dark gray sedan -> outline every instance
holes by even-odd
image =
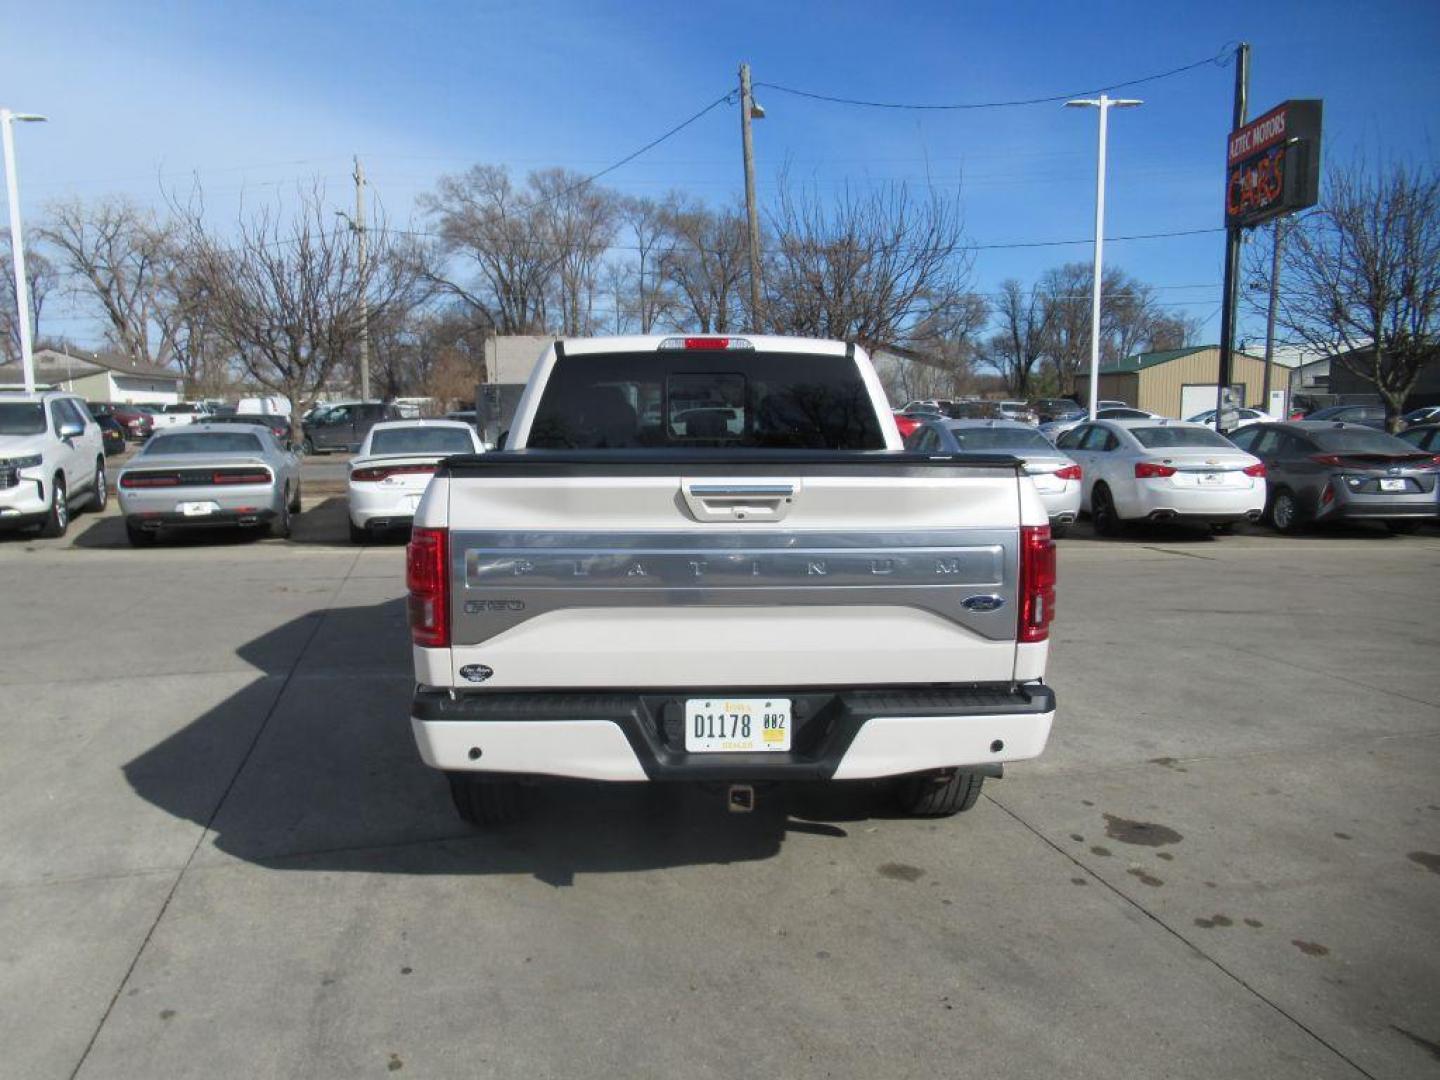
[[[1360,519],[1381,520],[1394,532],[1409,532],[1440,514],[1440,466],[1435,457],[1400,439],[1365,426],[1338,422],[1303,421],[1252,424],[1229,435],[1231,442],[1264,461],[1270,486],[1266,520],[1281,532],[1295,533],[1313,522]]]
[[[984,453],[1009,453],[1020,459],[1032,481],[1050,519],[1052,535],[1060,536],[1065,527],[1074,522],[1080,510],[1082,471],[1074,460],[1051,444],[1031,423],[1003,420],[952,420],[937,418],[918,427],[906,440],[906,449],[914,452],[946,454]]]

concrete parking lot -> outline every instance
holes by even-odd
[[[0,1046],[0,1076],[21,1078],[470,1076],[1185,1077],[1410,1077],[1440,1074],[1440,533],[1394,538],[1366,528],[1286,540],[1256,529],[1230,538],[1158,531],[1100,543],[1082,529],[1061,544],[1061,590],[1050,672],[1062,706],[1047,755],[990,784],[973,812],[941,822],[895,819],[872,789],[773,792],[751,816],[726,815],[715,795],[686,789],[573,785],[547,792],[526,824],[478,835],[454,818],[442,779],[419,764],[407,724],[410,677],[400,545],[348,546],[339,499],[316,491],[289,542],[214,537],[131,551],[115,514],[80,517],[64,541],[0,536],[0,701]]]

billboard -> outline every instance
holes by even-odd
[[[1319,99],[1289,100],[1235,131],[1227,137],[1227,174],[1225,204],[1225,224],[1227,228],[1250,227],[1288,213],[1314,205],[1318,200],[1322,103]]]

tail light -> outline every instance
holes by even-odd
[[[1020,603],[1018,641],[1023,644],[1048,640],[1050,624],[1054,618],[1055,590],[1057,577],[1055,545],[1051,537],[1050,527],[1046,526],[1021,526],[1020,555]]]
[[[1335,497],[1335,493],[1332,484],[1327,482],[1321,494],[1321,503],[1327,505],[1334,501]]]
[[[366,482],[382,481],[394,475],[434,474],[439,466],[433,464],[411,465],[364,467],[352,471],[351,480]]]
[[[902,439],[907,439],[916,430],[921,426],[922,421],[913,416],[901,414],[895,414],[895,421]]]
[[[126,488],[143,488],[179,486],[179,475],[171,474],[156,474],[148,475],[126,474],[121,477],[120,486]]]
[[[1264,463],[1257,463],[1246,467],[1242,470],[1244,475],[1251,477],[1265,477],[1267,474],[1267,469]]]
[[[219,485],[256,484],[269,484],[272,478],[268,470],[235,470],[217,471],[212,476],[212,483]]]
[[[443,648],[450,645],[450,631],[448,615],[448,533],[447,529],[414,528],[407,548],[406,569],[409,621],[414,643],[422,647]]]
[[[1077,464],[1072,464],[1056,471],[1054,475],[1057,479],[1078,481],[1082,479],[1083,475],[1081,467]]]
[[[753,343],[744,338],[720,336],[694,336],[692,337],[671,337],[663,340],[658,348],[662,351],[675,350],[690,350],[713,351],[747,349],[754,349]]]
[[[1135,463],[1134,470],[1135,478],[1160,478],[1174,476],[1178,470],[1174,467],[1150,462],[1141,462]]]
[[[1311,456],[1310,460],[1316,463],[1328,466],[1339,466],[1343,464],[1342,456],[1336,454],[1317,454]]]

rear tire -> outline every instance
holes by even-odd
[[[127,521],[125,527],[128,540],[132,547],[140,548],[154,546],[158,537],[158,531],[144,529]]]
[[[1091,501],[1091,517],[1096,532],[1100,535],[1113,538],[1122,535],[1124,525],[1117,512],[1108,486],[1098,483],[1092,492]]]
[[[289,508],[292,514],[301,512],[302,507],[301,492],[298,482],[296,488],[290,503]]]
[[[87,504],[87,509],[99,513],[104,511],[108,502],[108,480],[104,457],[97,459],[94,487],[91,497]]]
[[[1422,520],[1412,519],[1388,519],[1383,523],[1392,535],[1406,535],[1416,533],[1422,524]]]
[[[473,826],[488,826],[508,824],[519,819],[524,811],[522,786],[518,781],[511,779],[498,779],[491,775],[463,773],[447,773],[452,800],[459,816]]]
[[[269,527],[269,536],[280,539],[287,539],[291,536],[292,526],[290,508],[290,497],[287,489],[284,495],[279,513],[272,520]]]
[[[60,538],[65,535],[69,524],[68,492],[63,477],[57,474],[52,481],[52,496],[51,503],[40,529],[40,536],[48,538]]]
[[[951,769],[902,777],[896,788],[896,800],[901,810],[908,815],[918,817],[947,817],[971,809],[977,800],[985,778],[978,772],[961,769]]]
[[[1281,487],[1273,494],[1267,516],[1272,527],[1283,534],[1294,535],[1302,531],[1306,522],[1298,498],[1289,488]]]
[[[350,542],[355,545],[364,545],[368,543],[370,538],[368,529],[361,527],[355,525],[353,521],[349,521],[349,534]]]
[[[302,441],[301,450],[302,454],[306,456],[313,456],[317,452],[314,444],[311,438],[307,437]]]

